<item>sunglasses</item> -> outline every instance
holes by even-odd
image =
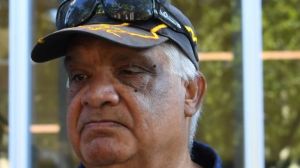
[[[120,21],[129,22],[133,22],[146,21],[154,18],[158,19],[167,25],[172,29],[178,32],[186,35],[192,44],[196,43],[195,38],[185,26],[173,15],[169,12],[161,1],[166,1],[164,0],[66,0],[59,6],[56,18],[56,25],[58,29],[77,26],[86,22],[95,15],[106,16],[112,19]]]

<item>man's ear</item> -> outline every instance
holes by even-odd
[[[192,117],[200,107],[206,88],[206,81],[203,75],[201,74],[193,80],[187,81],[185,85],[186,90],[185,101],[185,108],[184,106],[185,112],[185,116],[188,117]]]

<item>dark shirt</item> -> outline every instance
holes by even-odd
[[[220,157],[217,154],[212,148],[207,145],[194,141],[192,149],[191,157],[193,161],[199,165],[203,168],[222,168],[221,161]]]
[[[221,164],[221,160],[220,158],[212,148],[206,145],[195,141],[193,144],[191,158],[192,156],[192,160],[203,168],[222,168]],[[86,168],[82,165],[81,165],[77,168]]]

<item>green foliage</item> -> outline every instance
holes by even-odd
[[[298,100],[300,89],[299,85],[300,81],[299,71],[300,67],[300,61],[270,61],[265,63],[264,73],[265,93],[265,121],[266,138],[265,140],[267,145],[266,148],[266,156],[267,160],[272,161],[279,161],[275,163],[279,168],[282,163],[291,161],[292,160],[300,160],[300,146],[299,142],[300,134],[300,106]],[[289,154],[287,158],[281,158],[280,154],[284,149],[288,149]]]
[[[4,139],[6,139],[8,131],[7,132],[8,126],[8,95],[8,91],[7,87],[8,81],[8,67],[3,63],[7,62],[8,54],[8,33],[7,29],[8,25],[8,17],[4,17],[2,16],[7,16],[8,12],[8,0],[1,0],[0,3],[0,17],[1,15],[0,24],[0,38],[1,36],[0,45],[0,157],[3,156],[7,156],[6,152],[7,150],[7,144]]]
[[[264,66],[265,114],[265,129],[266,133],[265,137],[266,147],[266,158],[270,166],[274,166],[280,168],[287,167],[292,162],[298,162],[299,166],[300,154],[300,145],[299,141],[300,137],[300,105],[298,101],[300,90],[299,84],[300,80],[299,72],[300,66],[300,60],[293,61],[265,61]],[[300,0],[287,0],[283,1],[277,0],[265,0],[263,4],[263,26],[264,50],[300,50],[300,34],[298,30],[300,29]],[[283,151],[287,152],[286,158],[282,157]]]
[[[8,17],[1,17],[0,22],[0,38],[1,36],[0,45],[0,60],[3,59],[7,59],[8,55],[8,42]],[[8,0],[1,0],[0,3],[0,16],[7,16],[8,14]]]
[[[8,14],[8,0],[1,0],[0,3],[0,16],[7,16]],[[8,23],[8,17],[1,17],[0,23],[0,27],[7,27]]]
[[[236,30],[236,25],[232,24],[232,19],[233,9],[235,4],[228,0],[219,1],[215,0],[188,0],[184,1],[180,0],[172,0],[172,3],[180,9],[189,17],[193,24],[195,28],[197,35],[199,43],[199,49],[202,51],[228,51],[232,50],[232,33],[240,30]]]
[[[8,42],[7,44],[8,38],[8,31],[7,27],[5,28],[0,27],[0,37],[4,40],[0,40],[0,47],[1,45],[0,49],[1,47],[0,52],[0,59],[5,60],[7,60],[8,56]]]
[[[263,18],[263,26],[264,48],[266,50],[299,50],[300,46],[299,47],[300,41],[300,32],[299,34],[300,26],[300,13],[299,15],[300,7],[300,0],[265,0],[263,6],[264,13]]]

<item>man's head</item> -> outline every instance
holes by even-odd
[[[129,167],[137,167],[146,163],[149,167],[161,166],[163,162],[170,167],[174,158],[185,160],[189,151],[188,147],[194,135],[201,102],[205,89],[205,80],[198,70],[197,61],[196,42],[191,24],[185,16],[169,3],[149,0],[154,7],[144,6],[142,1],[105,0],[101,1],[93,0],[65,1],[59,8],[57,18],[57,26],[62,29],[39,41],[32,53],[32,60],[42,62],[65,55],[65,63],[69,78],[67,125],[69,139],[77,155],[87,167],[107,166],[111,165]],[[157,12],[153,13],[153,18],[125,23],[115,18],[124,20],[128,7],[123,5],[127,2],[133,6],[139,2],[137,7],[150,9],[169,16],[156,16]],[[134,13],[140,14],[144,11],[133,8],[129,9],[134,12],[127,15],[137,17]],[[110,16],[114,13],[109,11],[119,9],[117,16]],[[117,1],[122,4],[118,8],[109,6],[118,5]],[[91,12],[81,16],[81,12]],[[89,10],[83,10],[79,7],[89,8]],[[181,163],[184,168],[185,163]]]

